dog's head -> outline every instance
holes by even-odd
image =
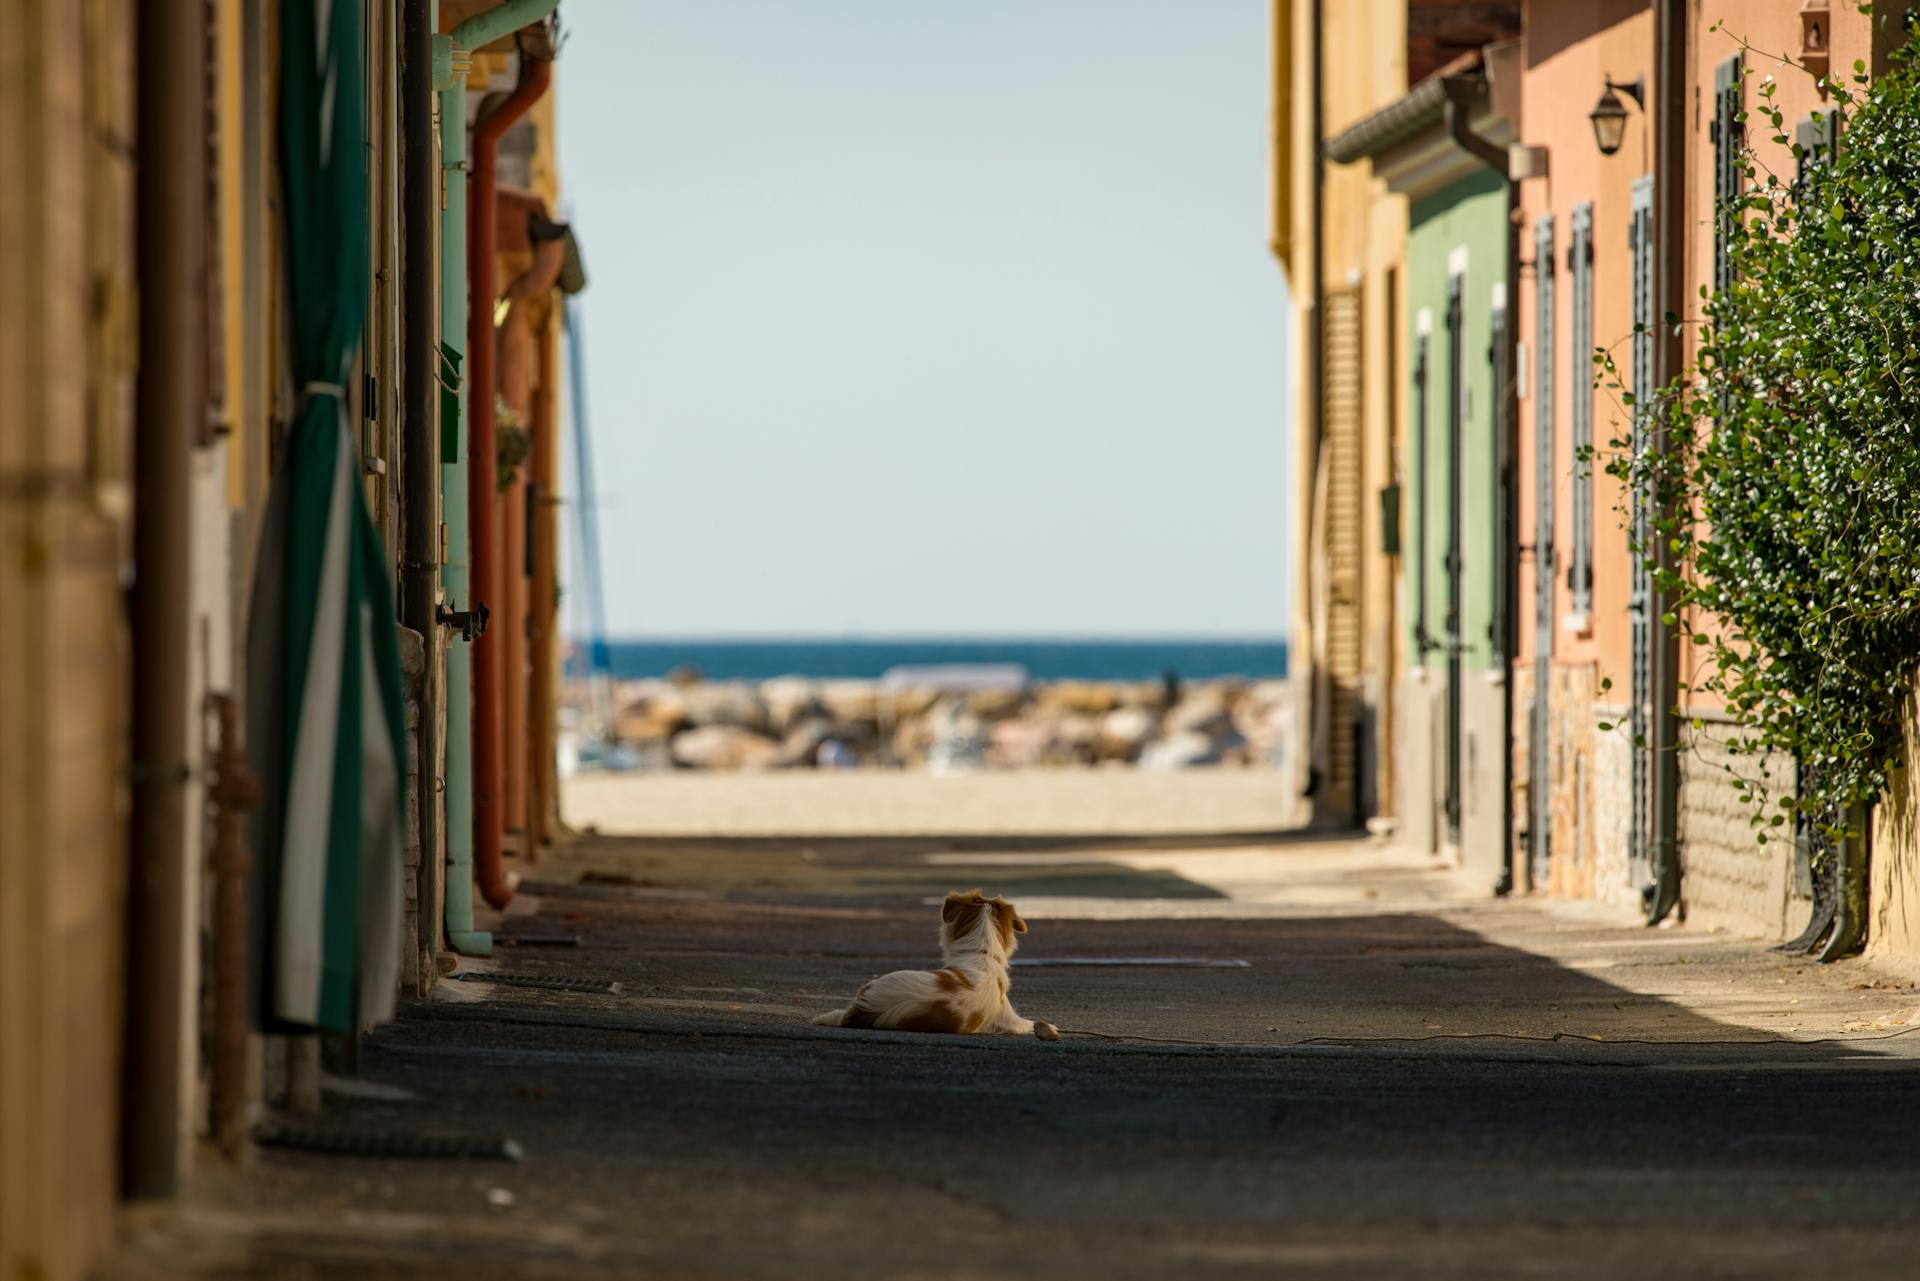
[[[966,892],[954,891],[947,893],[942,910],[941,940],[943,947],[952,948],[978,932],[981,943],[1009,956],[1017,949],[1015,935],[1027,932],[1027,924],[1012,904],[1002,897],[987,898],[979,888]]]

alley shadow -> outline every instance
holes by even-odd
[[[962,835],[868,832],[852,835],[772,836],[614,834],[588,830],[576,835],[567,848],[568,862],[591,867],[596,850],[630,849],[668,853],[779,853],[799,849],[828,850],[844,857],[893,857],[901,855],[958,852],[1022,852],[1049,853],[1079,850],[1150,850],[1365,843],[1372,839],[1363,831],[1351,828],[1300,826],[1267,830],[1196,830],[1177,832],[1050,833],[1046,832],[975,833]]]
[[[657,891],[677,888],[746,895],[776,892],[813,898],[922,896],[977,886],[1011,897],[1155,899],[1223,899],[1222,891],[1165,869],[1139,868],[1099,856],[1181,850],[1242,850],[1365,843],[1363,834],[1291,829],[1277,832],[1209,832],[1098,835],[1022,834],[943,837],[874,835],[795,838],[581,836],[557,856],[528,871],[539,875],[531,887],[540,893],[575,892],[588,897],[616,896],[624,890]]]
[[[691,889],[663,868],[655,886],[612,881],[531,884],[538,911],[497,925],[502,966],[535,976],[589,977],[690,1006],[706,992],[755,1007],[736,1017],[639,1008],[617,1000],[595,1004],[592,1017],[616,1025],[696,1024],[707,1033],[760,1033],[819,1011],[823,995],[847,991],[886,969],[932,964],[939,892],[977,883],[1011,898],[1075,898],[1087,908],[1036,918],[1022,942],[1018,1002],[1024,1012],[1120,1044],[1131,1038],[1233,1052],[1340,1043],[1456,1046],[1477,1040],[1580,1057],[1629,1047],[1739,1046],[1742,1053],[1830,1059],[1861,1053],[1844,1041],[1785,1042],[1769,1031],[1719,1019],[1662,995],[1693,961],[1680,949],[1637,952],[1619,968],[1642,979],[1636,988],[1499,941],[1422,911],[1301,914],[1283,902],[1270,915],[1249,904],[1225,914],[1207,908],[1229,896],[1170,871],[1090,861],[1037,867],[898,864],[847,878],[814,864],[805,886],[764,886],[749,894]],[[505,991],[480,1009],[422,1011],[421,1017],[487,1020],[528,999]],[[560,932],[576,941],[566,950],[515,946],[516,936]],[[972,1050],[1006,1046],[992,1039],[967,1043]],[[1754,988],[1753,1010],[1772,996]]]

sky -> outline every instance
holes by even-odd
[[[566,0],[557,105],[564,197],[591,279],[580,301],[609,624],[613,636],[1269,636],[1287,628],[1290,441],[1287,294],[1267,241],[1268,0]]]

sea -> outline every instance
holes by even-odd
[[[879,677],[893,667],[943,664],[1018,664],[1035,680],[1139,681],[1160,679],[1170,673],[1185,680],[1233,677],[1270,678],[1287,674],[1287,647],[1284,639],[1058,639],[1054,638],[958,639],[804,639],[660,639],[609,641],[609,659],[614,679],[660,677],[680,669],[696,669],[704,679],[756,681],[791,675],[822,679]],[[581,655],[577,646],[568,669],[579,672]]]

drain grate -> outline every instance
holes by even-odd
[[[619,982],[554,976],[529,975],[497,972],[472,972],[464,971],[452,977],[463,981],[496,984],[534,989],[593,994],[618,994],[623,990]]]
[[[337,1156],[447,1160],[495,1160],[518,1161],[524,1157],[521,1145],[511,1138],[406,1134],[388,1131],[350,1132],[298,1126],[270,1125],[257,1132],[256,1140],[260,1145]]]
[[[493,940],[496,944],[510,946],[532,946],[577,947],[581,945],[581,937],[577,935],[545,935],[539,934],[505,935],[496,933]]]

